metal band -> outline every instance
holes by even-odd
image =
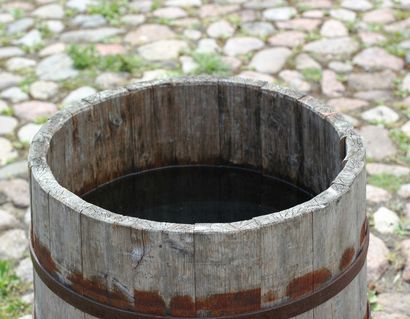
[[[367,304],[367,308],[365,316],[363,319],[371,319],[371,314],[369,301]],[[36,319],[36,313],[34,308],[33,311],[33,319]]]
[[[369,242],[369,231],[366,219],[366,235],[361,248],[354,262],[347,267],[344,271],[331,281],[321,286],[310,294],[304,296],[299,299],[290,301],[265,309],[250,313],[217,317],[219,319],[287,319],[296,316],[312,309],[320,305],[336,295],[340,292],[358,275],[365,263],[366,259]],[[119,309],[99,302],[77,293],[60,282],[46,271],[39,261],[33,250],[32,242],[30,238],[30,250],[34,268],[37,274],[46,286],[59,297],[76,308],[84,312],[101,319],[165,319],[163,318],[175,319],[180,317],[152,315],[138,313],[128,310]],[[370,318],[370,309],[368,305],[367,313],[365,318]]]
[[[371,314],[369,301],[367,304],[367,308],[365,316],[363,319],[371,319]],[[36,313],[34,308],[33,311],[33,319],[36,319]]]
[[[367,310],[364,318],[362,319],[371,319],[371,316],[370,305],[371,304],[367,303]],[[33,311],[33,319],[37,319],[36,318],[35,308]]]

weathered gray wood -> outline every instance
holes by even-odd
[[[200,78],[193,81],[187,82],[182,81],[177,85],[183,87],[183,95],[184,99],[180,109],[179,120],[179,125],[177,129],[178,136],[176,154],[178,164],[217,164],[220,156],[219,123],[218,86],[212,81]]]
[[[297,134],[301,123],[296,123],[296,112],[299,112],[295,101],[304,95],[300,93],[289,90],[282,92],[278,91],[277,87],[272,84],[266,84],[262,89],[263,92],[261,106],[261,139],[262,161],[263,172],[268,175],[272,175],[281,178],[297,183],[297,178],[299,171],[299,167],[301,164],[301,155],[298,149],[301,142],[298,138]]]
[[[312,278],[315,268],[313,268],[312,216],[313,213],[296,216],[291,219],[282,218],[287,214],[298,214],[289,210],[280,215],[275,214],[254,218],[261,228],[261,295],[262,297],[261,304],[263,308],[268,308],[272,306],[288,300],[294,300],[300,297],[303,292],[305,294],[313,291],[313,282]],[[306,276],[310,277],[306,281]]]
[[[134,248],[133,275],[133,284],[135,291],[134,295],[135,301],[135,307],[136,311],[159,315],[165,313],[165,305],[161,293],[161,284],[163,276],[157,274],[162,274],[161,250],[160,248],[162,241],[162,233],[163,225],[160,223],[154,226],[151,222],[143,220],[135,220],[133,224],[132,237],[135,242]]]
[[[344,290],[334,297],[313,310],[314,316],[313,318],[324,319],[331,319],[358,318],[367,318],[365,317],[367,310],[367,299],[362,297],[367,294],[366,273],[366,267],[364,267],[358,275]]]
[[[113,91],[105,91],[69,107],[51,119],[34,138],[29,158],[32,206],[32,235],[35,251],[47,270],[57,279],[80,294],[112,306],[148,314],[181,317],[234,315],[268,308],[311,293],[346,269],[354,260],[363,242],[365,214],[365,177],[363,144],[349,124],[323,104],[308,96],[270,84],[238,79],[217,79],[204,77],[139,83]],[[227,224],[202,224],[188,225],[156,222],[116,214],[90,204],[78,197],[98,186],[123,175],[145,169],[177,164],[210,164],[249,167],[294,183],[318,195],[313,199],[284,211]],[[366,275],[364,270],[339,294],[320,306],[293,318],[298,319],[363,319],[366,311]],[[97,319],[75,309],[53,294],[36,275],[35,282],[37,319],[61,318],[82,319]]]
[[[177,225],[179,226],[164,225],[166,226],[162,232],[161,240],[162,250],[160,254],[160,258],[162,267],[161,272],[163,275],[161,282],[161,292],[166,306],[168,304],[169,312],[172,316],[181,317],[190,317],[195,316],[196,312],[195,303],[195,275],[196,275],[194,255],[195,251],[194,242],[194,225]]]
[[[249,221],[226,224],[196,224],[194,233],[195,239],[195,287],[197,315],[207,317],[230,315],[255,311],[260,308],[261,288],[261,274],[260,235],[256,223],[251,220]]]
[[[260,153],[261,149],[260,128],[260,102],[261,96],[260,83],[238,78],[234,80],[219,80],[219,110],[221,157],[223,162],[239,165],[247,165],[258,168],[261,166],[261,157]]]
[[[81,214],[81,227],[82,241],[89,243],[82,246],[82,254],[83,258],[82,263],[82,273],[78,274],[78,278],[75,278],[75,286],[83,286],[84,290],[84,295],[103,303],[109,304],[108,277],[108,266],[111,261],[109,257],[110,252],[106,248],[109,238],[105,228],[110,226],[109,222],[107,227],[107,225],[92,218],[92,212],[87,212],[87,214]],[[93,208],[88,208],[88,210],[93,210]]]
[[[134,167],[142,170],[151,167],[155,161],[156,155],[154,148],[157,147],[155,132],[155,126],[150,124],[155,121],[154,109],[153,91],[151,84],[140,85],[136,84],[126,88],[131,92],[128,97],[129,105],[132,105],[133,122],[132,125],[134,132],[133,146],[134,150]]]
[[[134,150],[129,146],[133,144],[134,135],[132,117],[133,108],[129,107],[127,98],[128,94],[128,90],[124,89],[119,89],[112,91],[103,91],[84,100],[92,105],[91,114],[91,122],[86,124],[91,128],[91,134],[86,137],[90,139],[91,145],[86,145],[86,148],[80,150],[86,158],[93,157],[95,163],[93,168],[94,172],[94,186],[101,184],[134,171]],[[85,111],[81,115],[86,113]]]
[[[93,123],[93,117],[91,111],[76,113],[76,110],[70,110],[73,114],[71,121],[71,129],[69,129],[67,124],[67,131],[72,135],[71,138],[70,143],[72,147],[66,154],[68,162],[67,161],[68,171],[77,178],[71,182],[71,189],[73,193],[78,194],[84,193],[88,191],[93,187],[92,182],[97,173],[96,171],[95,158],[90,158],[91,147],[94,145],[93,140],[94,134],[99,134],[96,132],[94,127],[88,123]],[[78,179],[84,182],[82,183],[78,183]]]
[[[35,299],[35,306],[36,318],[49,319],[54,319],[58,318],[65,319],[71,319],[75,318],[82,319],[98,319],[93,317],[84,317],[84,314],[80,311],[64,301],[57,296],[51,291],[47,287],[35,273],[34,275]]]
[[[58,276],[65,284],[71,284],[70,276],[71,277],[73,273],[82,273],[82,258],[81,254],[82,240],[81,235],[80,216],[72,204],[76,203],[76,198],[73,196],[66,196],[62,199],[62,192],[57,191],[53,191],[49,193],[50,231],[50,255],[52,259],[58,266]]]
[[[105,232],[109,235],[105,249],[109,254],[108,265],[106,265],[109,295],[111,305],[119,308],[131,310],[134,309],[135,302],[134,297],[134,287],[132,282],[134,266],[133,253],[135,243],[132,239],[131,230],[128,223],[130,218],[124,217],[120,217],[113,220],[111,224],[107,224]],[[123,249],[118,249],[119,246]]]

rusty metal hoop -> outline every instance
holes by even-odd
[[[369,243],[369,237],[368,222],[366,219],[366,234],[365,239],[360,250],[352,264],[334,279],[319,288],[310,294],[308,294],[296,300],[291,301],[269,308],[250,313],[230,316],[213,317],[220,319],[287,319],[303,313],[312,309],[318,306],[336,295],[346,287],[358,274],[365,264]],[[151,315],[143,314],[113,307],[88,298],[77,293],[60,282],[45,270],[33,249],[32,239],[30,234],[30,251],[35,271],[49,289],[59,297],[76,308],[93,316],[103,319],[110,319],[114,318],[121,319],[175,319],[179,317]],[[368,303],[366,318],[370,318],[370,308]]]

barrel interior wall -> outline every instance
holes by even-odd
[[[318,114],[303,106],[301,102],[280,94],[271,94],[258,86],[222,84],[175,85],[169,84],[132,91],[126,91],[108,100],[98,101],[89,105],[69,119],[52,138],[48,160],[52,171],[61,185],[79,195],[83,194],[100,185],[127,174],[149,168],[185,164],[218,164],[248,167],[259,170],[265,174],[283,179],[316,194],[326,189],[341,169],[344,155],[344,147],[340,147],[344,142],[330,123],[324,120]]]

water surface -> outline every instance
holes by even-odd
[[[272,213],[286,209],[311,199],[312,195],[292,185],[271,177],[264,176],[257,172],[239,168],[215,166],[175,166],[145,171],[123,177],[101,186],[84,195],[85,200],[103,208],[119,214],[157,221],[189,224],[200,223],[225,223],[250,219],[254,217]]]

